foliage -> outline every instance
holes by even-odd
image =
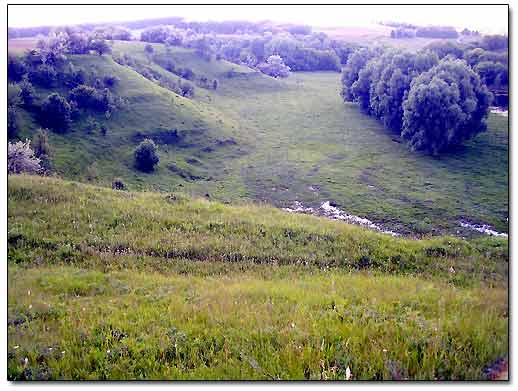
[[[110,111],[114,106],[114,98],[110,91],[106,88],[100,91],[92,87],[85,85],[79,85],[70,92],[70,99],[76,102],[79,108],[87,109],[91,109],[99,111]]]
[[[24,105],[28,107],[32,106],[36,97],[36,93],[34,88],[32,84],[30,82],[27,77],[24,77],[22,81],[19,83],[20,91],[20,96]]]
[[[157,152],[157,147],[154,142],[150,139],[144,139],[135,150],[134,154],[135,162],[135,166],[140,170],[146,172],[151,172],[158,163],[159,159]]]
[[[258,68],[260,71],[269,76],[276,78],[280,77],[283,78],[288,77],[290,73],[290,67],[284,64],[282,57],[278,55],[272,55],[267,58],[265,63],[259,65]]]
[[[34,151],[30,147],[30,141],[26,140],[25,142],[19,141],[15,143],[8,143],[8,147],[7,164],[8,174],[30,173],[35,174],[39,173],[41,170],[40,163],[40,159],[34,156]]]
[[[9,79],[13,81],[20,81],[27,71],[26,66],[24,62],[20,57],[9,54],[7,62],[7,71]]]
[[[29,74],[29,80],[34,84],[47,88],[51,88],[55,82],[57,78],[57,72],[55,68],[51,65],[47,64],[40,64],[35,67],[30,69]]]
[[[39,158],[43,158],[45,156],[50,156],[50,147],[48,139],[48,129],[38,129],[33,138],[32,143],[35,155]]]
[[[111,53],[111,48],[107,42],[106,41],[106,40],[100,37],[95,37],[89,41],[89,49],[95,51],[98,55],[103,56],[101,55],[105,54]]]
[[[126,186],[124,182],[121,178],[114,178],[112,182],[112,189],[117,190],[125,190],[126,188]]]
[[[40,121],[42,125],[59,133],[63,133],[68,130],[71,122],[71,106],[65,98],[57,93],[52,93],[42,102],[40,113]]]
[[[451,147],[459,144],[480,132],[485,130],[486,126],[483,120],[487,115],[491,95],[486,86],[482,84],[478,75],[461,60],[443,60],[436,66],[417,77],[412,82],[408,98],[404,103],[404,123],[402,135],[414,150],[422,150],[435,155]]]

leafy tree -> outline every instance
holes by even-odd
[[[345,101],[352,101],[354,97],[352,90],[352,86],[358,79],[360,70],[366,65],[369,60],[375,56],[376,52],[373,50],[367,48],[363,48],[356,51],[352,54],[350,56],[345,67],[343,68],[342,73],[342,90],[341,94]]]
[[[441,41],[437,42],[433,42],[427,45],[425,49],[436,53],[440,59],[441,59],[449,55],[455,58],[463,58],[464,54],[463,50],[458,44],[448,41]]]
[[[55,131],[61,133],[66,132],[69,128],[71,121],[71,107],[65,98],[57,93],[52,93],[42,102],[40,113],[40,121],[42,125]]]
[[[135,162],[136,167],[140,170],[146,172],[151,172],[158,163],[159,159],[157,152],[157,147],[154,142],[150,139],[146,139],[141,142],[134,152]]]
[[[428,71],[423,73],[412,81],[408,98],[403,104],[404,112],[402,136],[414,150],[420,150],[435,155],[455,145],[459,144],[480,132],[486,129],[484,119],[487,115],[491,95],[476,73],[462,60],[455,60],[445,59]]]
[[[34,156],[34,151],[30,147],[30,141],[26,140],[25,142],[19,141],[15,143],[8,143],[8,157],[7,155],[8,174],[30,173],[35,174],[41,172],[40,159]]]
[[[169,29],[165,26],[155,26],[157,27],[152,27],[145,30],[141,32],[140,40],[145,42],[158,43],[164,43],[169,36]]]
[[[276,55],[270,55],[265,63],[258,65],[259,70],[267,75],[271,76],[275,78],[282,77],[280,78],[288,77],[290,73],[290,68],[284,64],[283,60],[280,56]]]
[[[20,96],[24,105],[27,107],[33,106],[32,105],[36,96],[35,90],[33,86],[29,81],[27,77],[25,77],[19,85],[20,89]]]
[[[499,80],[501,84],[502,79],[500,75],[503,74],[507,75],[507,67],[501,63],[497,63],[489,61],[482,61],[474,67],[474,71],[478,73],[485,84],[489,86],[494,84],[498,76],[500,76]]]
[[[111,52],[111,48],[107,42],[106,41],[106,40],[100,37],[96,37],[92,39],[91,39],[89,43],[89,49],[94,51],[100,56]]]

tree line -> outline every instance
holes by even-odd
[[[485,130],[485,122],[492,95],[477,73],[463,60],[450,56],[446,56],[440,59],[436,52],[429,50],[422,50],[415,53],[396,49],[362,48],[351,55],[342,73],[342,95],[345,101],[357,102],[363,111],[381,120],[386,127],[400,134],[411,149],[437,155]]]

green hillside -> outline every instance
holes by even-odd
[[[288,213],[267,206],[253,205],[232,206],[175,193],[125,192],[44,177],[10,176],[8,184],[8,335],[8,377],[12,379],[345,379],[348,367],[353,379],[484,379],[486,367],[507,356],[508,328],[507,278],[509,257],[507,239],[481,238],[468,241],[449,237],[421,240],[395,238],[336,221]]]
[[[190,68],[197,77],[219,80],[218,90],[195,87],[194,99],[186,99],[145,78],[129,67],[119,65],[107,56],[70,56],[71,61],[79,67],[96,70],[101,74],[112,74],[122,79],[115,93],[129,98],[131,109],[117,111],[110,120],[97,117],[109,129],[106,137],[96,134],[84,134],[85,116],[72,132],[63,136],[52,134],[50,140],[55,171],[64,178],[85,181],[92,171],[97,172],[97,178],[89,179],[95,184],[108,185],[114,177],[120,177],[134,190],[180,191],[197,196],[208,194],[213,198],[226,202],[261,201],[280,207],[291,207],[296,200],[316,209],[323,201],[331,201],[348,213],[367,218],[389,229],[410,236],[450,234],[469,237],[477,232],[459,226],[461,220],[490,225],[499,232],[508,232],[508,118],[491,113],[488,120],[488,130],[457,150],[437,158],[411,152],[400,140],[377,121],[363,114],[356,105],[343,103],[339,95],[340,74],[332,72],[298,72],[283,80],[276,80],[244,67],[221,60],[206,61],[193,50],[153,44],[153,54],[146,53],[144,43],[116,41],[112,43],[114,57],[126,55],[164,81],[176,81],[179,77],[165,69],[170,61],[177,67]],[[153,174],[139,173],[133,166],[133,150],[143,136],[151,136],[159,145],[160,164]],[[31,135],[38,126],[29,114],[23,113],[23,137]],[[182,137],[179,141],[167,141],[167,132],[177,128]],[[39,91],[43,96],[50,91]]]

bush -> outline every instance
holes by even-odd
[[[109,90],[105,89],[101,91],[95,89],[95,88],[85,85],[80,85],[72,90],[70,93],[70,99],[75,102],[79,108],[87,109],[91,109],[99,111],[109,111],[113,108],[114,104],[114,100],[113,96]]]
[[[65,98],[57,93],[51,93],[44,101],[41,107],[40,114],[40,118],[42,125],[57,132],[62,133],[68,130],[71,122],[71,107]]]
[[[103,82],[105,87],[112,88],[116,86],[120,81],[120,80],[117,76],[111,75],[107,76],[106,75],[103,79]]]
[[[274,78],[281,77],[281,78],[288,77],[290,72],[290,68],[284,64],[283,59],[277,55],[273,55],[268,57],[266,63],[260,64],[258,67],[261,72],[267,75],[274,77]]]
[[[53,87],[52,86],[55,81],[57,77],[57,73],[54,67],[50,65],[44,64],[40,64],[34,68],[29,71],[29,78],[31,82],[38,85],[47,88]]]
[[[112,189],[117,190],[123,190],[127,187],[121,178],[114,178],[112,182]]]
[[[20,81],[27,72],[25,64],[21,58],[12,55],[8,55],[7,72],[8,70],[8,78],[14,81]]]
[[[142,171],[146,172],[150,172],[154,170],[155,165],[158,165],[159,159],[157,152],[157,148],[154,142],[150,139],[146,139],[141,142],[134,152],[135,162],[136,168]]]
[[[145,52],[148,54],[152,54],[154,51],[154,49],[152,45],[150,44],[146,44],[144,48]]]
[[[24,78],[20,84],[19,83],[20,89],[20,96],[24,105],[28,107],[30,107],[34,102],[34,100],[36,96],[35,90],[32,84],[31,84],[27,78]]]
[[[187,82],[182,82],[180,79],[178,82],[178,86],[180,94],[184,97],[191,98],[194,96],[194,87],[191,83]]]
[[[25,142],[19,141],[13,144],[9,142],[8,145],[8,174],[31,173],[35,174],[41,172],[40,159],[34,156],[34,151],[30,147],[30,141],[26,140]]]

